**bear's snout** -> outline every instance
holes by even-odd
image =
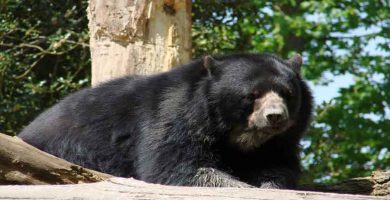
[[[280,97],[275,91],[270,91],[261,97],[255,100],[253,113],[249,116],[248,121],[248,127],[252,128],[261,129],[269,129],[272,131],[276,131],[284,129],[287,125],[289,120],[289,115],[287,107],[282,97]]]
[[[276,105],[278,106],[273,106],[270,108],[265,108],[265,110],[263,112],[263,116],[267,121],[270,126],[279,126],[284,124],[287,123],[288,119],[288,114],[285,108],[285,106],[281,105]]]

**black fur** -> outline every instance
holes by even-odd
[[[204,60],[199,59],[165,73],[149,76],[130,76],[110,81],[93,88],[87,88],[70,95],[42,114],[23,130],[19,137],[42,150],[80,165],[118,176],[136,178],[147,182],[174,185],[228,187],[251,187],[294,188],[300,170],[299,149],[299,141],[309,122],[312,106],[312,99],[308,88],[297,73],[293,71],[287,62],[269,54],[237,54],[226,56],[216,57],[211,66],[204,67]],[[275,90],[284,96],[282,83],[292,88],[293,93],[286,97],[291,113],[295,112],[295,124],[285,132],[274,137],[253,151],[243,152],[227,141],[231,129],[245,123],[253,108],[251,92],[255,88],[261,92]]]

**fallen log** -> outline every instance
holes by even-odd
[[[302,186],[300,190],[309,190],[312,192],[304,191],[280,190],[271,190],[243,188],[205,188],[165,186],[153,184],[149,184],[132,179],[118,178],[114,178],[110,175],[84,168],[51,155],[37,149],[18,138],[0,134],[0,185],[14,185],[12,186],[0,186],[0,199],[28,199],[106,199],[131,198],[153,199],[170,198],[191,199],[195,198],[214,199],[234,199],[238,198],[259,199],[378,199],[387,199],[377,197],[334,194],[335,193],[367,194],[374,195],[390,195],[390,171],[376,172],[370,177],[358,178],[345,181],[337,184],[329,185]],[[335,192],[333,193],[321,193],[312,191]],[[27,185],[43,185],[41,186],[25,186]],[[69,185],[57,185],[59,184],[71,184]]]
[[[390,170],[385,171],[374,171],[371,176],[367,177],[363,177],[355,178],[343,181],[338,183],[332,184],[305,185],[299,187],[300,190],[312,191],[329,192],[337,193],[356,194],[370,195],[379,196],[383,196],[390,195]]]
[[[0,133],[0,185],[13,184],[30,184],[34,185],[41,184],[65,184],[88,183],[101,181],[113,177],[110,175],[84,168],[56,157],[40,150],[26,143],[18,138],[5,135]]]
[[[96,183],[86,184],[60,185],[18,186],[0,186],[0,199],[154,199],[196,199],[225,200],[242,199],[265,200],[384,200],[389,198],[383,197],[379,197],[359,195],[341,194],[284,190],[259,189],[255,188],[211,188],[166,186],[154,184],[150,184],[132,179],[120,178],[113,178],[108,180]]]

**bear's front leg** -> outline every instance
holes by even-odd
[[[240,181],[236,178],[224,172],[214,168],[199,168],[196,173],[191,182],[192,186],[205,187],[237,187],[241,188],[248,187],[254,187],[246,183]]]
[[[268,169],[264,169],[260,171],[246,172],[243,178],[244,179],[248,180],[248,183],[253,185],[257,187],[271,189],[294,189],[296,186],[296,179],[297,181],[299,175],[299,171],[297,170],[290,169],[281,167],[274,167],[276,168]]]
[[[191,159],[198,156],[186,154],[183,153],[187,151],[174,152],[163,156],[161,151],[153,155],[147,156],[148,159],[141,163],[143,164],[138,166],[138,178],[146,182],[169,185],[184,186],[211,187],[254,187],[225,172],[214,167],[212,163]]]
[[[151,136],[140,143],[139,150],[138,159],[135,166],[136,168],[136,178],[147,182],[161,184],[181,186],[217,187],[251,187],[250,185],[227,173],[218,169],[217,163],[219,163],[218,156],[214,154],[213,150],[203,143],[185,138],[178,140],[177,138],[155,141],[150,140]]]

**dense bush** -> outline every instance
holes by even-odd
[[[53,1],[45,0],[41,1],[11,0],[9,1],[0,1],[0,108],[0,132],[8,134],[15,134],[41,111],[54,103],[67,94],[89,84],[90,70],[90,55],[88,45],[88,35],[86,12],[87,2],[69,1]]]

